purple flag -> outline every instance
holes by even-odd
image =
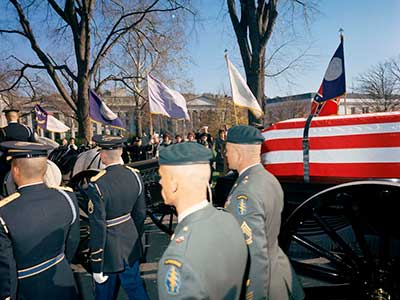
[[[150,112],[154,114],[159,114],[164,115],[170,118],[191,120],[187,110],[186,101],[184,97],[178,92],[169,88],[163,83],[153,77],[149,73],[148,78],[148,86],[149,100]]]
[[[61,133],[68,131],[70,128],[50,114],[47,113],[41,106],[37,104],[34,108],[36,115],[37,126],[43,129],[54,132]]]
[[[48,115],[46,111],[39,106],[38,104],[34,106],[34,108],[36,115],[37,126],[43,129],[46,129],[47,127],[47,117]]]
[[[99,96],[92,91],[90,91],[89,94],[89,115],[92,120],[107,125],[124,129],[123,127],[123,123],[122,122],[115,113],[113,113],[111,109],[99,98]]]

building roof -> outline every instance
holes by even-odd
[[[284,102],[289,101],[309,101],[314,97],[316,93],[304,93],[302,94],[292,95],[288,96],[271,98],[268,98],[265,100],[267,104],[272,104]]]

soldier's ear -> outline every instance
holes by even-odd
[[[171,191],[172,193],[176,193],[178,191],[179,183],[175,178],[172,178],[171,183]]]

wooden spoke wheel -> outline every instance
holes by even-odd
[[[174,206],[166,205],[163,200],[161,194],[161,185],[157,182],[153,182],[146,185],[146,191],[147,213],[153,223],[162,231],[170,235],[174,234],[173,233],[173,222],[174,218],[177,214]]]
[[[281,244],[284,250],[288,254],[297,273],[310,282],[318,281],[318,286],[335,287],[342,287],[343,294],[340,299],[396,299],[400,299],[400,183],[393,181],[362,181],[338,185],[318,193],[307,200],[294,210],[284,223],[281,230]]]

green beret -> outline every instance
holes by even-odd
[[[200,144],[191,142],[186,142],[184,143],[179,143],[171,145],[167,147],[162,147],[159,151],[159,165],[179,165],[202,164],[209,164],[213,156],[211,150]]]
[[[229,129],[228,131],[227,138],[227,142],[237,144],[262,144],[264,140],[260,130],[254,127],[245,125],[238,125],[240,126],[235,126]]]
[[[110,150],[117,149],[123,147],[123,143],[126,142],[127,139],[123,137],[119,136],[105,135],[94,135],[92,139],[99,147],[105,150]]]

